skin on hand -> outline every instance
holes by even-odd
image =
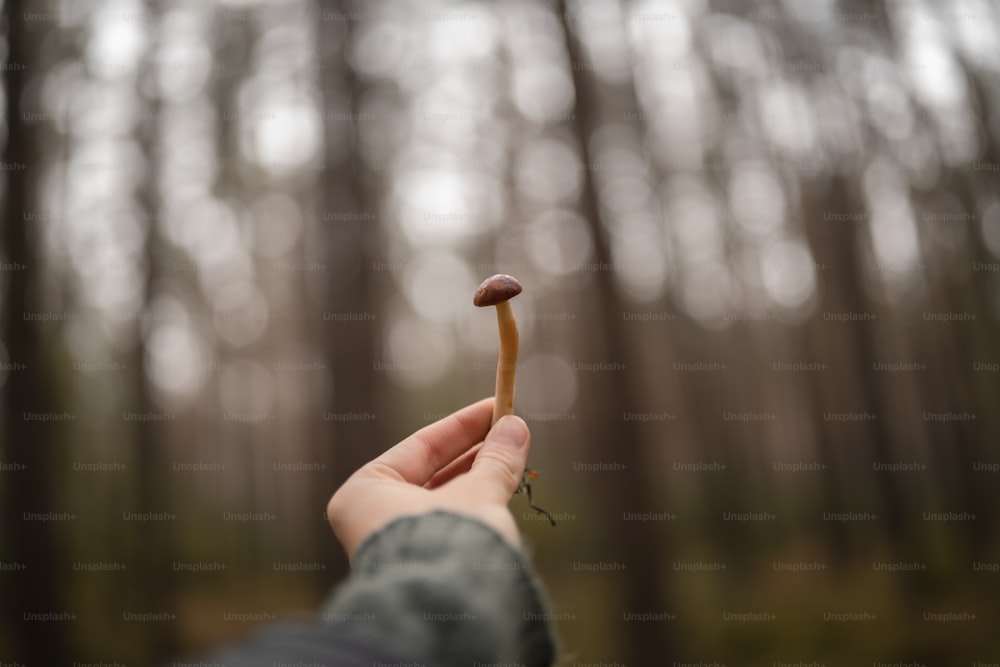
[[[507,505],[520,484],[530,448],[530,432],[523,420],[515,416],[505,416],[490,430],[494,400],[489,398],[466,407],[416,432],[355,472],[335,493],[328,504],[327,513],[332,529],[353,563],[356,551],[366,538],[395,519],[440,510],[462,514],[478,519],[500,533],[512,546],[521,547],[520,531]]]

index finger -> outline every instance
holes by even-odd
[[[438,472],[471,447],[483,441],[490,428],[494,399],[490,397],[479,401],[421,429],[403,440],[372,461],[390,469],[407,482],[422,486]]]

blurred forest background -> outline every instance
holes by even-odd
[[[0,661],[50,666],[82,663],[148,664],[252,633],[260,622],[312,614],[347,567],[322,513],[329,495],[352,470],[417,428],[492,392],[497,347],[494,315],[471,306],[475,286],[494,272],[514,273],[526,287],[513,303],[522,331],[517,410],[532,427],[535,501],[560,519],[553,529],[518,496],[511,501],[550,593],[568,664],[927,664],[1000,663],[998,498],[1000,367],[1000,8],[992,2],[779,0],[419,2],[7,0],[3,3],[0,410],[0,606]]]

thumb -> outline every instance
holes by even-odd
[[[526,423],[520,418],[510,414],[501,418],[488,433],[467,477],[468,481],[476,486],[479,492],[506,503],[520,485],[527,461],[530,442],[530,433]]]

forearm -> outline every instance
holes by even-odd
[[[554,661],[555,649],[540,588],[524,558],[494,531],[474,519],[442,512],[433,513],[396,520],[368,539],[357,551],[352,576],[335,594],[322,614],[328,622],[350,626],[350,635],[375,643],[418,663],[437,666],[485,664],[503,662],[532,666],[550,665]]]

